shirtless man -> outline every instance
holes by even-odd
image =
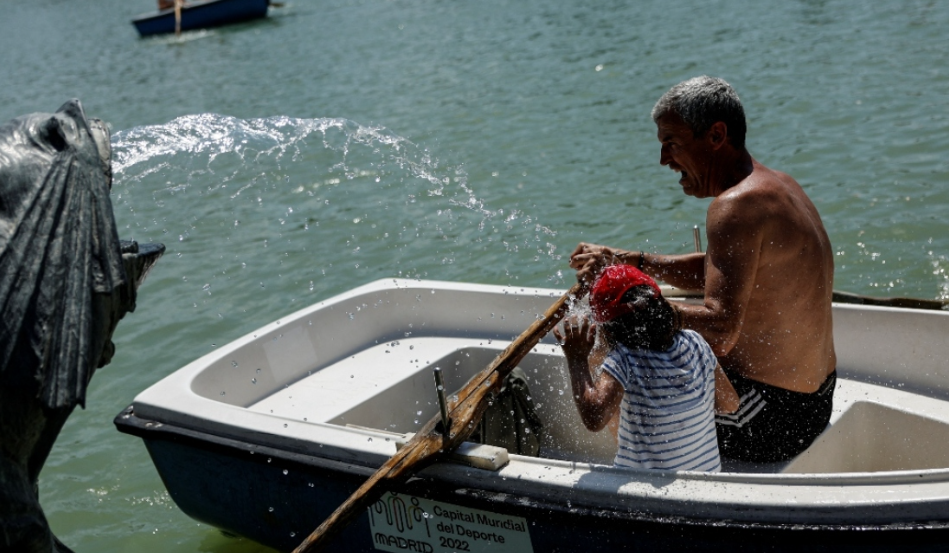
[[[657,279],[686,290],[705,291],[702,305],[677,304],[685,328],[696,330],[708,341],[742,400],[737,413],[716,417],[721,452],[724,457],[757,462],[788,460],[808,447],[829,421],[836,378],[831,309],[834,254],[817,210],[794,178],[757,163],[745,148],[745,116],[738,96],[724,80],[702,76],[678,84],[661,97],[652,112],[661,145],[660,163],[680,174],[679,183],[686,194],[698,198],[715,197],[707,211],[708,250],[704,253],[661,255],[580,243],[569,260],[581,280],[593,279],[605,265],[619,263],[632,264]]]

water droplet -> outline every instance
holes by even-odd
[[[268,510],[268,512],[273,512],[274,510],[274,508],[273,507],[269,507]]]
[[[237,361],[232,361],[232,366],[234,367],[238,367],[239,365]]]
[[[257,379],[256,378],[252,378],[251,382],[252,384],[256,384],[257,383]]]
[[[288,469],[285,469],[281,472],[283,472],[283,475],[288,475]]]

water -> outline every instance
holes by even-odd
[[[565,288],[572,278],[564,258],[580,239],[658,251],[689,251],[692,225],[703,224],[707,202],[682,196],[673,173],[658,165],[658,144],[648,112],[660,93],[680,80],[703,73],[724,76],[739,90],[749,115],[749,146],[758,160],[796,176],[819,207],[837,253],[837,289],[863,294],[949,298],[949,242],[944,213],[949,201],[949,86],[944,51],[949,5],[936,1],[853,3],[839,1],[628,3],[501,2],[292,0],[267,20],[172,38],[138,39],[127,20],[153,5],[148,1],[10,0],[0,15],[0,119],[57,108],[66,98],[79,97],[89,113],[112,123],[116,160],[115,211],[122,238],[164,242],[169,249],[140,293],[138,309],[118,327],[116,358],[92,380],[87,409],[71,417],[41,477],[41,496],[54,531],[79,552],[257,552],[265,549],[194,522],[175,508],[138,440],[115,432],[110,420],[143,389],[193,359],[283,314],[377,278],[396,276]]]

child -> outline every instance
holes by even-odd
[[[714,419],[715,407],[724,412],[734,411],[738,404],[738,397],[705,340],[693,330],[682,330],[678,311],[664,299],[656,282],[633,266],[615,265],[604,269],[590,291],[590,303],[596,325],[574,316],[563,323],[563,331],[555,329],[555,336],[561,344],[567,360],[575,401],[584,424],[590,431],[599,431],[619,412],[618,450],[614,466],[673,470],[720,471],[721,466]],[[598,378],[591,374],[588,359],[595,342],[597,330],[610,349]]]

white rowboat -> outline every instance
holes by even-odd
[[[483,551],[500,552],[688,550],[793,550],[805,544],[813,550],[907,545],[942,551],[949,541],[949,312],[835,304],[833,315],[839,374],[830,426],[807,451],[788,463],[755,466],[726,461],[723,473],[639,471],[611,467],[617,446],[609,432],[591,433],[584,428],[573,405],[564,358],[550,336],[519,364],[528,376],[533,401],[544,424],[540,457],[527,457],[489,446],[468,446],[451,461],[431,465],[401,487],[386,494],[329,547],[335,551]],[[396,445],[438,413],[432,369],[440,366],[451,391],[482,369],[563,293],[557,290],[391,279],[371,283],[279,319],[187,365],[139,394],[115,420],[119,430],[142,437],[172,498],[184,512],[201,521],[281,550],[292,550],[396,450]]]

